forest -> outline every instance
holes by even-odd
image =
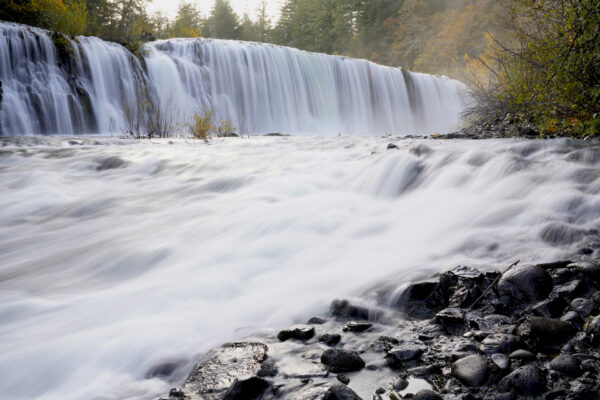
[[[530,122],[543,132],[562,130],[578,135],[597,135],[600,124],[598,117],[600,98],[600,3],[595,0],[288,0],[282,5],[279,21],[271,21],[263,1],[253,15],[237,15],[227,0],[216,0],[209,14],[204,16],[192,3],[181,1],[175,18],[170,19],[162,13],[148,13],[148,0],[6,0],[0,6],[0,19],[38,26],[70,35],[91,35],[121,43],[135,53],[145,41],[177,37],[205,37],[274,43],[310,51],[364,58],[382,64],[427,73],[444,74],[461,80],[475,89],[479,105],[469,115],[479,120],[495,121],[509,113],[516,122]]]

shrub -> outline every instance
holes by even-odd
[[[214,113],[210,110],[199,108],[196,114],[193,115],[191,122],[187,124],[189,132],[194,137],[206,141],[210,139],[215,129],[214,118]]]

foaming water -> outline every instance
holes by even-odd
[[[146,44],[139,59],[122,46],[93,37],[71,39],[36,28],[0,21],[0,80],[3,84],[3,94],[0,98],[0,136],[14,136],[30,134],[55,134],[126,133],[132,121],[144,128],[151,113],[162,110],[184,123],[201,108],[213,111],[217,120],[229,120],[241,134],[259,134],[277,132],[300,134],[324,134],[425,133],[446,132],[457,129],[467,90],[464,84],[455,80],[382,66],[363,60],[306,52],[286,47],[248,42],[202,39],[171,39]]]
[[[0,151],[0,351],[0,399],[154,399],[182,380],[195,357],[211,346],[262,329],[276,329],[323,311],[333,298],[352,296],[374,299],[383,282],[405,283],[408,279],[457,265],[506,266],[519,258],[522,262],[552,260],[571,252],[600,228],[599,168],[600,145],[566,141],[397,141],[400,149],[385,151],[389,139],[303,137],[214,140],[209,146],[197,141],[132,141],[112,139],[31,137],[4,139]],[[169,378],[150,377],[162,364]]]

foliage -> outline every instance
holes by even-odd
[[[215,38],[226,39],[239,39],[239,30],[238,17],[234,12],[227,0],[215,0],[214,5],[206,22],[208,36]]]
[[[235,133],[235,128],[232,122],[228,120],[223,120],[219,122],[219,124],[215,127],[216,135],[216,136],[221,137],[228,137],[237,136]]]
[[[210,110],[199,108],[197,112],[191,117],[191,122],[187,124],[189,132],[193,137],[206,141],[210,139],[215,129],[214,118],[214,113]]]
[[[493,55],[489,64],[495,71],[495,79],[492,86],[486,91],[480,91],[485,98],[470,112],[481,119],[501,118],[503,114],[510,113],[516,121],[532,124],[541,130],[542,134],[551,135],[558,133],[576,136],[600,136],[600,43],[598,39],[600,31],[600,2],[593,0],[513,0],[511,4],[511,26],[515,34],[515,42],[511,44],[498,43],[498,49]]]
[[[2,0],[0,3],[0,20],[23,23],[61,32],[71,36],[79,35],[83,33],[85,29],[87,17],[86,6],[84,0]]]

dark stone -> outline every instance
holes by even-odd
[[[294,339],[304,341],[311,339],[315,333],[314,327],[310,326],[303,325],[299,325],[280,331],[277,337],[281,341],[286,341],[290,339]]]
[[[422,390],[418,392],[411,398],[414,400],[442,400],[442,397],[436,393],[430,390]]]
[[[557,285],[554,290],[555,293],[567,299],[571,299],[576,297],[585,291],[585,286],[580,279],[576,279],[560,285]]]
[[[560,317],[565,309],[567,308],[568,304],[562,297],[558,296],[553,298],[547,299],[535,304],[532,308],[532,310],[536,315],[545,317],[550,318],[556,318]]]
[[[576,329],[571,323],[558,320],[540,317],[527,317],[517,326],[516,333],[525,340],[530,347],[535,348],[542,351],[547,350],[558,349],[576,333]]]
[[[447,333],[455,335],[462,333],[466,327],[465,318],[465,314],[461,309],[457,308],[451,308],[449,307],[437,313],[434,318],[433,321],[442,327]]]
[[[393,389],[397,391],[401,391],[407,388],[409,384],[408,380],[406,378],[402,377],[398,377],[394,382],[392,386],[393,386]]]
[[[308,320],[307,324],[310,325],[321,325],[328,321],[327,320],[323,318],[319,317],[312,317],[312,318]]]
[[[536,365],[528,365],[517,369],[502,379],[498,386],[499,392],[508,392],[512,389],[519,394],[529,396],[537,396],[547,391],[546,382],[546,378],[543,372]]]
[[[584,322],[577,312],[575,311],[569,311],[563,315],[560,319],[561,321],[568,322],[572,323],[574,326],[578,326],[580,327]]]
[[[180,390],[176,388],[172,388],[169,393],[169,399],[185,400],[185,394]]]
[[[319,342],[320,342],[332,347],[336,345],[340,342],[341,338],[341,335],[337,334],[331,334],[327,333],[322,335],[319,338]]]
[[[398,149],[398,146],[392,143],[389,143],[387,146],[387,150],[396,149]]]
[[[568,266],[568,265],[572,263],[572,261],[568,260],[560,260],[562,261],[558,261],[546,263],[537,264],[536,266],[546,270],[551,270],[555,269],[564,268]]]
[[[482,342],[481,348],[482,352],[489,355],[496,353],[503,353],[505,354],[510,353],[519,348],[523,345],[519,337],[509,334],[494,334],[485,338]]]
[[[509,368],[510,364],[510,362],[507,356],[503,354],[499,353],[496,353],[491,355],[491,359],[494,364],[501,370],[505,370]]]
[[[523,349],[519,349],[511,353],[508,357],[509,359],[524,360],[532,360],[536,359],[536,355],[529,351]]]
[[[371,343],[370,348],[373,352],[387,352],[393,348],[394,346],[399,344],[399,341],[395,338],[387,336],[380,336],[375,340]]]
[[[430,318],[440,311],[448,306],[448,298],[447,293],[439,283],[435,281],[427,281],[412,284],[407,287],[401,295],[396,304],[400,311],[406,314],[410,317],[417,318]]]
[[[278,374],[278,370],[276,366],[275,361],[272,359],[266,359],[261,365],[261,367],[257,374],[258,377],[274,377]]]
[[[161,364],[155,366],[150,369],[146,374],[146,379],[153,378],[166,378],[170,376],[181,366],[185,364],[185,361],[181,360],[179,361],[165,362]]]
[[[343,331],[348,332],[363,332],[367,330],[372,327],[372,323],[362,322],[355,322],[353,321],[348,323],[344,326]]]
[[[552,291],[553,285],[552,279],[546,270],[538,266],[521,266],[512,269],[504,274],[498,283],[498,291],[501,296],[507,296],[515,304],[522,302],[530,302],[542,300]]]
[[[269,385],[268,382],[261,378],[257,377],[251,377],[245,380],[235,380],[225,394],[222,400],[250,400],[259,398]]]
[[[331,386],[325,394],[322,400],[362,400],[354,391],[347,386],[343,384],[338,384]]]
[[[596,345],[600,344],[600,316],[596,316],[587,326],[586,331],[587,336],[590,341],[593,345]]]
[[[369,320],[369,310],[366,308],[350,304],[347,300],[334,300],[330,307],[330,311],[331,315],[337,318],[345,319],[364,320]]]
[[[468,386],[479,386],[484,383],[487,378],[488,372],[487,361],[482,355],[470,355],[453,363],[452,368],[452,375]]]
[[[423,345],[407,343],[408,344],[402,344],[393,348],[389,350],[386,356],[388,363],[392,368],[396,368],[400,366],[403,362],[412,360],[420,358],[423,353],[426,349],[426,346]]]
[[[591,299],[581,298],[577,298],[572,300],[570,305],[572,309],[578,313],[581,318],[585,319],[589,317],[592,313],[594,309],[594,303]]]
[[[569,354],[561,354],[553,359],[550,364],[550,367],[554,370],[560,373],[565,375],[574,377],[578,376],[582,373],[579,361],[576,358]]]
[[[329,367],[329,370],[335,373],[342,372],[350,372],[357,371],[365,367],[365,363],[357,352],[338,349],[328,349],[321,356],[321,362]]]
[[[351,379],[347,376],[342,374],[338,374],[336,377],[338,381],[346,385],[349,384],[350,380]]]

